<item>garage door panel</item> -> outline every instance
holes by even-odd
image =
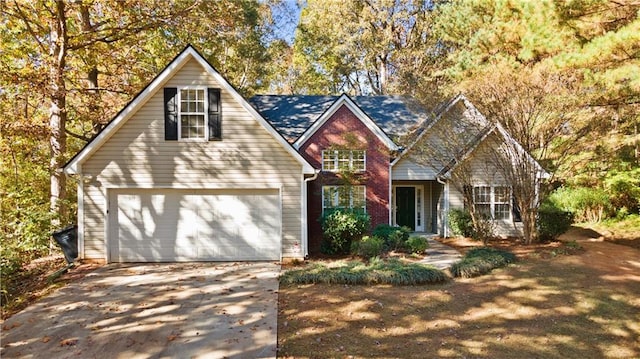
[[[228,260],[276,260],[280,258],[281,244],[281,226],[280,197],[277,190],[189,190],[120,190],[111,194],[110,253],[112,261],[151,261]]]

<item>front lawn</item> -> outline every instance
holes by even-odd
[[[445,357],[456,358],[640,358],[640,254],[637,249],[604,242],[578,241],[582,249],[569,252],[560,247],[539,246],[539,251],[510,249],[520,257],[516,263],[479,277],[453,280],[442,283],[419,286],[306,284],[281,286],[279,296],[278,335],[279,358],[428,358]]]

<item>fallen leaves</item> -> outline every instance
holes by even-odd
[[[66,346],[73,346],[77,345],[78,341],[78,338],[71,338],[67,339],[64,339],[60,341],[60,345],[61,347]]]

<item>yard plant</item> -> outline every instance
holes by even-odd
[[[311,264],[304,268],[288,270],[279,278],[282,285],[301,284],[333,284],[356,285],[387,284],[392,285],[415,285],[446,282],[447,278],[446,274],[440,270],[433,267],[416,263],[405,263],[396,259],[391,259],[384,261],[379,258],[375,257],[365,263],[358,261],[348,261],[337,263],[331,266],[319,263]]]
[[[478,276],[488,273],[496,268],[504,266],[515,261],[515,255],[509,252],[493,248],[485,247],[470,249],[461,261],[454,264],[450,269],[453,276],[467,278]]]
[[[350,251],[352,242],[361,238],[364,233],[369,230],[370,224],[370,215],[356,211],[342,210],[337,210],[325,215],[321,220],[323,233],[323,240],[321,248],[322,252],[326,254],[346,254]]]

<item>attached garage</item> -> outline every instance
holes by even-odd
[[[113,262],[236,261],[266,260],[275,261],[285,258],[303,258],[307,253],[306,178],[314,178],[315,170],[277,130],[272,126],[192,47],[188,46],[144,89],[133,99],[79,152],[65,166],[64,171],[78,182],[78,242],[80,258]]]
[[[195,190],[165,189],[119,189],[109,191],[109,261],[116,262],[228,261],[247,260],[279,260],[281,256],[281,231],[282,215],[279,189]]]

